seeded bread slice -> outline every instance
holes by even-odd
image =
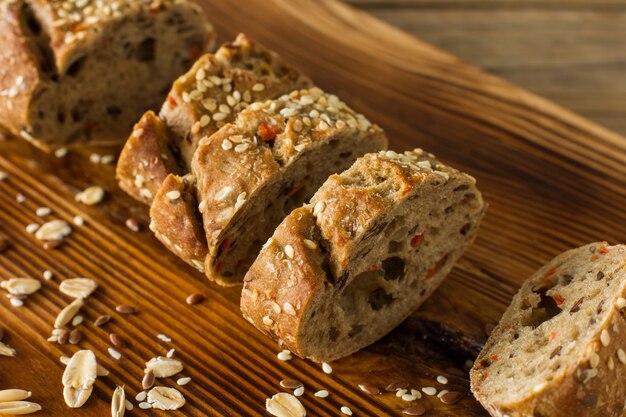
[[[1,2],[0,43],[0,124],[16,135],[50,147],[74,141],[88,141],[92,143],[120,143],[128,136],[134,122],[148,108],[156,108],[163,99],[169,86],[176,77],[187,69],[196,58],[214,43],[214,32],[198,6],[185,0],[124,0],[115,2],[115,7],[96,0],[74,1],[33,1],[16,0]]]
[[[555,417],[586,416],[618,417],[623,415],[626,398],[626,324],[622,310],[626,307],[626,245],[610,246],[605,242],[588,244],[559,255],[529,278],[517,293],[477,359],[470,373],[472,389],[476,397],[493,416],[525,417],[530,416]]]
[[[382,130],[351,109],[334,95],[327,94],[318,88],[295,91],[276,100],[253,104],[239,114],[235,121],[200,143],[192,163],[192,172],[196,179],[199,204],[209,249],[205,264],[205,272],[210,279],[224,285],[240,283],[265,241],[288,213],[308,200],[329,175],[347,168],[361,155],[386,148],[387,140]]]
[[[273,235],[266,243],[245,277],[241,300],[241,307],[244,317],[260,330],[297,355],[320,362],[337,359],[357,351],[384,336],[408,316],[437,288],[475,236],[485,208],[482,198],[472,177],[440,163],[431,155],[417,150],[403,154],[387,151],[362,156],[345,172],[330,177],[306,205],[291,212],[278,227]]]
[[[120,156],[117,167],[117,177],[122,188],[134,198],[149,204],[168,174],[186,173],[190,171],[190,162],[201,138],[211,135],[224,125],[233,121],[237,114],[251,103],[277,97],[298,88],[309,86],[311,82],[294,68],[286,64],[278,55],[241,33],[233,42],[222,45],[215,54],[208,54],[201,57],[188,72],[175,81],[159,113],[161,121],[150,118],[149,122],[155,124],[164,123],[167,127],[167,135],[160,140],[161,146],[156,146],[150,132],[156,129],[141,123],[136,126]],[[164,147],[171,149],[174,155],[180,158],[179,164],[182,168],[180,173],[171,169],[172,161],[168,154],[159,151]]]

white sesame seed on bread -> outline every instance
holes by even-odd
[[[10,0],[1,2],[0,41],[0,124],[14,134],[50,148],[70,142],[121,143],[128,136],[133,124],[146,109],[156,108],[165,97],[165,93],[175,78],[189,67],[195,58],[213,45],[215,35],[200,8],[192,2],[184,0],[115,0],[108,2],[96,0],[51,0],[39,1]]]
[[[485,208],[481,195],[472,177],[442,164],[431,155],[416,150],[402,154],[390,151],[368,154],[358,159],[349,169],[328,179],[305,206],[295,209],[285,218],[265,245],[245,277],[241,300],[241,307],[244,317],[260,330],[297,355],[319,362],[337,359],[350,354],[374,342],[394,328],[414,310],[437,288],[475,236]]]
[[[272,99],[298,88],[309,86],[311,81],[294,68],[288,65],[275,53],[255,42],[244,34],[240,34],[233,42],[225,43],[213,54],[207,54],[199,58],[189,71],[175,81],[159,113],[159,118],[145,116],[135,127],[120,155],[116,172],[121,188],[129,194],[140,201],[150,204],[168,174],[184,174],[190,172],[190,162],[201,138],[210,136],[223,126],[233,121],[239,112],[252,103]],[[158,129],[155,125],[160,123],[166,126],[165,136],[158,138],[158,146],[150,132]],[[140,187],[136,185],[138,177],[143,180]],[[163,153],[162,148],[170,149]]]
[[[530,277],[515,296],[476,361],[470,373],[473,394],[493,416],[524,417],[528,416],[557,417],[583,416],[588,417],[615,417],[624,415],[626,370],[626,324],[622,310],[626,305],[626,245],[609,246],[606,242],[598,242],[568,251],[556,257]]]

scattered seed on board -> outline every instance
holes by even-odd
[[[305,390],[304,386],[300,386],[302,387],[297,388],[293,391],[293,395],[296,395],[294,396],[298,397],[303,395]]]
[[[76,196],[76,201],[80,202],[87,205],[91,206],[99,204],[104,199],[105,193],[104,189],[100,186],[91,186],[80,192]]]
[[[49,207],[39,207],[36,211],[36,215],[40,217],[44,217],[50,215],[52,211]]]
[[[40,226],[38,224],[34,224],[34,223],[26,226],[26,229],[27,233],[33,234],[34,233],[38,230]]]
[[[118,334],[114,333],[110,333],[109,336],[109,338],[114,347],[120,349],[124,347],[124,345],[125,345],[123,340]]]
[[[277,358],[282,361],[288,361],[292,359],[292,357],[291,352],[287,350],[283,350],[277,354]]]
[[[127,305],[122,305],[124,304],[116,306],[116,311],[121,314],[133,314],[137,313],[137,309],[134,307]]]
[[[127,407],[126,405],[127,403],[123,386],[117,386],[113,394],[111,402],[111,413],[112,417],[123,417],[125,413]]]
[[[50,241],[45,241],[43,245],[43,248],[46,250],[53,250],[58,248],[65,242],[62,240],[52,240]]]
[[[331,366],[331,365],[326,362],[323,362],[322,364],[322,368],[323,372],[327,374],[331,374],[333,370]]]
[[[142,386],[144,390],[147,390],[151,388],[154,384],[155,380],[155,376],[153,371],[149,370],[144,376],[142,380]]]
[[[147,392],[145,391],[141,391],[136,395],[135,400],[139,402],[143,402],[146,398],[147,396]]]
[[[62,329],[58,336],[58,340],[57,341],[59,345],[63,345],[67,344],[69,340],[69,336],[70,332],[68,330],[64,329]]]
[[[15,357],[16,353],[15,349],[8,345],[2,342],[0,342],[0,356]]]
[[[448,379],[444,376],[443,375],[439,375],[438,377],[437,375],[437,382],[444,385],[448,383]]]
[[[19,298],[13,297],[11,299],[10,297],[10,302],[13,307],[22,307],[24,304],[23,300]]]
[[[26,199],[24,195],[20,193],[19,193],[17,194],[16,195],[16,201],[19,205],[20,204],[24,203]]]
[[[79,343],[82,339],[82,333],[80,329],[74,329],[69,333],[69,337],[68,340],[70,344],[75,345]]]
[[[199,303],[205,299],[204,295],[199,293],[196,293],[189,295],[186,299],[187,304],[192,305],[198,304]]]
[[[407,390],[410,386],[409,382],[404,381],[400,381],[391,384],[386,387],[386,391],[394,392],[402,389]]]
[[[53,272],[49,270],[45,270],[43,273],[43,278],[46,280],[51,280],[54,276]]]
[[[76,315],[73,319],[72,322],[72,326],[76,327],[77,326],[83,323],[84,319],[84,316],[80,315]]]
[[[362,384],[358,384],[359,389],[369,395],[377,395],[381,393],[381,392],[380,388],[370,383],[360,383]]]
[[[152,408],[152,405],[150,403],[146,402],[140,402],[138,406],[139,406],[140,409],[148,409]]]
[[[423,406],[419,405],[415,405],[405,409],[402,412],[403,414],[413,416],[419,416],[423,415],[426,411],[426,410]]]
[[[68,150],[66,147],[62,147],[57,149],[56,149],[54,153],[55,157],[60,158],[66,157]]]
[[[169,350],[166,355],[167,358],[172,358],[174,355],[176,350],[173,348]]]
[[[172,339],[164,334],[158,334],[157,337],[160,340],[168,343],[172,341]]]
[[[352,410],[348,407],[346,406],[342,406],[340,409],[340,411],[344,414],[349,416],[353,415],[353,414]]]
[[[436,388],[432,387],[423,387],[421,391],[427,395],[431,396],[436,395],[437,391]]]
[[[180,386],[183,386],[188,384],[191,380],[191,378],[189,377],[182,377],[177,380],[177,384]]]
[[[138,222],[133,218],[128,218],[125,223],[126,227],[130,230],[134,232],[139,232],[140,228],[140,226]]]
[[[327,390],[320,390],[314,393],[315,396],[320,398],[324,398],[328,397],[329,394]]]
[[[443,395],[440,399],[444,404],[453,404],[459,401],[463,396],[464,395],[460,393],[455,391],[450,391]]]
[[[284,388],[293,390],[299,388],[303,386],[303,384],[301,381],[289,378],[287,378],[280,381],[280,386]]]
[[[109,355],[116,360],[120,360],[121,356],[122,356],[120,352],[111,347],[109,347],[108,350]]]
[[[83,226],[85,223],[85,221],[83,217],[79,216],[74,216],[73,219],[73,223],[77,226]]]
[[[94,325],[98,327],[100,327],[104,325],[110,321],[111,320],[111,316],[109,315],[101,315],[94,321]]]

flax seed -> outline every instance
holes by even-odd
[[[101,315],[94,321],[94,325],[98,327],[100,327],[104,325],[110,321],[111,320],[111,316],[109,315]]]
[[[134,307],[127,305],[119,305],[116,307],[116,311],[121,314],[133,314],[137,313],[137,309]]]
[[[192,305],[198,304],[199,303],[205,299],[204,295],[199,293],[196,293],[189,295],[186,299],[187,304]]]

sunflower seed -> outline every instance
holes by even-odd
[[[12,401],[0,403],[0,415],[21,415],[30,414],[41,410],[41,406],[36,403],[24,401]]]
[[[39,227],[34,236],[39,240],[44,241],[61,241],[67,236],[71,234],[72,230],[71,226],[65,221],[56,219],[48,222]]]
[[[0,403],[4,402],[17,401],[25,400],[31,396],[31,392],[29,391],[18,389],[6,389],[4,390],[0,390]]]
[[[153,408],[164,410],[176,410],[182,407],[186,402],[184,397],[177,389],[159,386],[151,389],[147,395],[147,401],[151,404]]]
[[[175,375],[183,370],[183,366],[181,362],[175,359],[168,358],[164,357],[157,357],[152,359],[146,363],[146,367],[144,372],[147,374],[151,370],[156,378],[166,378]]]
[[[91,186],[76,195],[76,201],[80,202],[87,205],[95,205],[101,202],[105,196],[105,192],[103,188],[99,186]]]
[[[11,279],[0,282],[0,287],[5,289],[12,295],[17,296],[28,295],[32,294],[37,291],[41,288],[41,283],[39,280],[30,278],[11,278]]]
[[[0,356],[16,357],[16,352],[13,348],[6,344],[2,342],[0,342]]]
[[[266,400],[266,410],[275,417],[306,417],[306,410],[302,404],[294,395],[287,393],[279,393]]]
[[[97,375],[97,364],[95,354],[90,350],[80,350],[74,354],[67,365],[63,375],[62,382],[64,386],[64,398],[67,405],[71,408],[79,408],[86,402],[91,394]]]
[[[111,402],[111,413],[112,417],[123,417],[125,413],[126,409],[126,400],[124,388],[121,386],[117,386],[113,394]]]
[[[55,321],[54,328],[61,328],[71,321],[81,308],[84,304],[84,300],[81,298],[77,298],[60,312]]]
[[[94,292],[99,285],[93,280],[88,278],[73,278],[71,279],[67,279],[61,282],[59,289],[62,293],[74,298],[86,298]]]

